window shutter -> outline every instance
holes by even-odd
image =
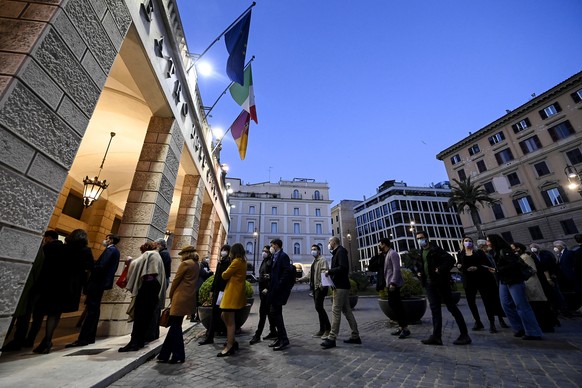
[[[564,202],[564,203],[568,203],[569,201],[567,196],[565,192],[561,186],[558,186],[557,188]]]
[[[576,93],[572,93],[571,96],[574,102],[577,103],[581,101],[582,101],[582,100],[579,94],[578,93],[577,91]]]
[[[553,105],[557,112],[561,112],[562,110],[558,102],[555,102]]]
[[[531,127],[531,123],[527,117],[523,120],[525,121],[528,128]]]
[[[552,207],[553,205],[553,204],[546,190],[542,191],[542,196],[547,207]]]
[[[542,119],[546,119],[548,117],[544,110],[540,110],[539,113]]]
[[[520,126],[519,128],[518,124],[514,124],[513,126],[512,124],[512,128],[514,132],[515,133],[517,134],[520,130]]]
[[[529,196],[526,197],[530,206],[532,210],[533,211],[537,210],[536,209],[532,199],[531,196],[527,195]]]
[[[522,212],[521,207],[520,208],[518,200],[514,199],[513,202],[515,209],[518,215],[523,213]]]

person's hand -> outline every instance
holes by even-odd
[[[390,284],[388,288],[390,292],[391,291],[394,291],[396,287],[395,286],[394,284]]]
[[[439,274],[437,273],[439,273],[439,269],[437,267],[435,270],[435,273]]]
[[[417,275],[420,279],[422,277],[422,273],[420,272],[418,272]]]
[[[328,277],[329,277],[329,271],[325,271],[325,276]]]
[[[269,292],[268,291],[266,288],[264,289],[260,292],[264,295],[265,295]]]
[[[490,273],[495,273],[496,271],[496,269],[491,267],[488,268],[488,269]]]
[[[210,292],[209,295],[209,297],[212,301],[213,296],[213,292]]]
[[[467,270],[472,272],[477,270],[477,267],[476,266],[472,266],[467,269]]]
[[[457,264],[457,268],[460,269],[462,268],[462,264]]]

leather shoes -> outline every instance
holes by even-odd
[[[426,345],[443,345],[442,340],[441,338],[438,338],[431,335],[427,339],[421,340],[421,344],[422,343]]]
[[[278,335],[274,333],[269,333],[268,335],[263,337],[263,340],[275,339],[274,340],[278,339]]]
[[[467,345],[471,343],[472,341],[468,334],[462,334],[452,343],[455,345]]]
[[[400,334],[398,338],[400,339],[404,339],[410,336],[411,334],[410,330],[406,329],[403,329]]]
[[[123,347],[118,349],[118,352],[129,352],[138,351],[141,347],[138,346],[130,343]]]
[[[289,347],[290,342],[288,340],[284,340],[277,346],[273,347],[274,352],[275,351],[279,351],[285,349],[288,345]]]
[[[274,341],[267,346],[270,347],[272,347],[270,348],[276,347],[281,345],[281,342],[279,340],[275,340],[277,341]]]
[[[360,338],[359,337],[357,338],[351,338],[347,340],[345,340],[342,342],[349,344],[362,344],[362,342]]]
[[[83,341],[76,340],[78,341],[72,342],[74,343],[70,343],[66,345],[65,344],[65,348],[79,347],[86,346],[90,343]]]
[[[171,359],[167,362],[170,364],[177,364],[184,363],[185,359]]]
[[[519,330],[519,331],[514,333],[514,337],[523,337],[525,334],[524,330]]]
[[[253,345],[261,341],[260,337],[254,336],[253,336],[248,344]]]
[[[209,339],[208,338],[204,339],[205,340],[199,342],[198,344],[199,346],[203,345],[212,344],[214,343],[214,340],[213,339]]]
[[[327,339],[321,343],[321,346],[323,349],[327,349],[331,348],[336,347],[336,342],[335,340]]]

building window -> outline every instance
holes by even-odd
[[[548,129],[548,131],[553,141],[556,142],[562,139],[564,139],[574,134],[575,132],[572,126],[569,121],[566,121]]]
[[[561,226],[563,230],[564,234],[568,235],[569,234],[575,234],[579,233],[576,225],[573,220],[574,219],[569,219],[561,221],[560,222]]]
[[[582,89],[581,89],[577,91],[576,92],[571,94],[571,96],[576,104],[577,103],[581,101],[582,101]]]
[[[496,159],[499,165],[505,164],[514,159],[513,155],[510,149],[508,148],[507,148],[495,154]]]
[[[582,163],[582,154],[580,150],[581,149],[575,148],[577,149],[571,150],[566,152],[566,155],[571,165],[575,165],[581,163]]]
[[[70,190],[62,210],[62,213],[78,220],[81,220],[84,208],[84,202],[82,196],[78,195]]]
[[[298,255],[301,254],[301,247],[300,243],[294,243],[294,255]]]
[[[496,203],[492,205],[492,209],[496,220],[505,218],[503,210],[500,204],[498,203]]]
[[[548,207],[557,206],[563,204],[568,201],[563,190],[559,187],[555,187],[547,190],[542,191],[542,195]]]
[[[521,183],[519,177],[516,172],[512,172],[514,173],[511,173],[506,176],[509,182],[510,186],[514,186],[519,184]]]
[[[276,207],[272,207],[271,212],[272,215],[277,215],[278,213],[278,208]]]
[[[277,222],[271,222],[271,233],[273,234],[277,234],[278,232],[278,226]]]
[[[532,126],[528,118],[526,118],[517,123],[512,125],[512,128],[514,132],[516,134]]]
[[[555,103],[539,111],[539,113],[542,119],[545,119],[553,116],[560,112],[562,110],[558,102],[555,102]]]
[[[482,173],[488,170],[484,161],[485,160],[480,160],[476,162],[477,167],[479,172]]]
[[[537,135],[535,135],[531,137],[520,142],[519,144],[521,148],[524,155],[526,155],[543,147]]]
[[[501,235],[504,240],[509,243],[515,242],[512,236],[512,233],[508,231],[509,232],[502,232]]]
[[[320,217],[321,215],[321,210],[320,208],[316,208],[315,211],[315,216]],[[332,220],[333,222],[333,219]]]
[[[530,213],[535,210],[535,207],[531,198],[532,197],[528,195],[517,199],[514,199],[513,201],[517,214],[523,214]]]
[[[544,239],[544,237],[541,230],[539,226],[531,226],[533,227],[528,227],[529,232],[532,240],[540,240]]]
[[[461,159],[459,155],[457,154],[452,157],[451,158],[450,160],[452,165],[454,165],[462,161],[461,160]]]
[[[478,144],[476,144],[472,146],[468,149],[469,154],[472,156],[480,152],[480,149]]]
[[[299,234],[301,233],[300,229],[300,225],[301,224],[297,223],[292,224],[294,225],[294,232],[295,234]]]
[[[543,162],[539,162],[533,165],[535,171],[538,177],[541,177],[550,174],[550,171],[545,161],[541,161]]]
[[[255,226],[254,221],[248,221],[247,228],[247,233],[253,233],[255,230]]]
[[[503,132],[498,132],[498,133],[488,138],[489,143],[492,145],[499,143],[504,140],[505,140],[505,136],[504,136]]]
[[[314,193],[314,199],[316,200],[320,200],[321,198],[321,196],[320,191],[316,190]]]
[[[298,199],[300,198],[299,193],[299,191],[298,190],[294,190],[292,196],[293,199]]]
[[[251,215],[255,214],[255,206],[249,206],[249,213],[247,213]]]
[[[460,169],[457,171],[460,181],[462,181],[466,180],[467,177],[465,172],[464,169]]]
[[[494,193],[495,191],[493,183],[490,181],[483,184],[483,187],[488,194]]]
[[[246,245],[246,253],[249,254],[254,254],[253,247],[253,243],[251,242],[247,242]]]
[[[297,207],[293,209],[293,214],[294,216],[298,216],[299,214],[299,208]]]
[[[319,235],[323,234],[322,228],[322,224],[320,223],[316,223],[316,234]]]

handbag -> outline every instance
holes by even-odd
[[[117,286],[121,288],[125,288],[127,285],[127,278],[129,266],[129,261],[126,261],[124,268],[121,274],[117,280],[116,283]]]
[[[526,281],[536,274],[537,271],[526,263],[523,259],[519,258],[520,264],[520,268],[523,281]]]
[[[159,321],[159,325],[162,327],[169,327],[170,309],[170,307],[166,307],[166,308],[162,310]]]

